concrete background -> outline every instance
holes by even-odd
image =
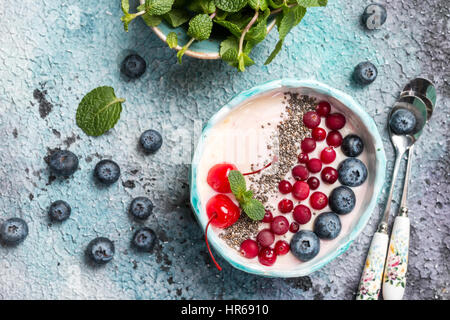
[[[438,90],[437,108],[415,149],[409,197],[412,226],[410,258],[406,299],[449,299],[450,265],[448,124],[450,101],[449,71],[450,47],[448,38],[450,27],[448,6],[440,0],[380,1],[388,8],[388,20],[381,30],[369,32],[360,27],[359,17],[369,1],[330,0],[327,8],[310,10],[304,20],[286,39],[284,49],[269,67],[262,64],[277,41],[275,31],[253,51],[256,64],[240,74],[221,61],[202,61],[185,57],[182,66],[176,63],[175,52],[170,50],[140,21],[131,25],[129,34],[122,30],[119,1],[24,1],[3,0],[0,9],[1,46],[0,55],[0,221],[16,215],[29,222],[30,234],[26,241],[16,248],[0,247],[0,299],[193,299],[353,299],[367,249],[383,208],[385,192],[368,225],[347,252],[319,271],[306,277],[291,279],[269,279],[242,273],[218,259],[224,269],[220,274],[211,264],[203,240],[203,234],[193,217],[188,204],[188,169],[187,158],[176,158],[174,148],[179,145],[174,133],[183,133],[191,140],[194,121],[205,121],[221,106],[241,91],[262,82],[285,77],[316,79],[351,94],[373,116],[383,137],[388,160],[387,186],[393,163],[393,152],[385,126],[388,111],[407,81],[417,76],[428,77],[436,83]],[[85,93],[100,85],[109,85],[115,88],[116,94],[127,99],[119,123],[106,135],[96,138],[86,136],[75,124],[75,114],[78,103]],[[132,197],[147,194],[156,204],[154,216],[144,224],[156,229],[160,242],[153,254],[138,254],[129,248],[130,238],[136,225],[125,212]],[[67,148],[80,156],[80,169],[71,179],[51,180],[43,159],[52,148]],[[102,235],[114,240],[117,249],[114,261],[103,268],[93,269],[84,264],[83,251],[90,239]],[[100,158],[111,158],[120,164],[123,173],[119,182],[109,188],[100,188],[92,181],[92,169]],[[132,83],[120,77],[119,63],[132,50],[146,58],[148,68],[143,77]],[[137,150],[137,140],[141,132],[150,128],[160,130],[165,138],[162,149],[154,156],[145,156]],[[378,66],[379,75],[374,83],[364,88],[355,86],[349,79],[354,66],[362,60],[369,60]],[[72,205],[72,217],[62,225],[50,224],[46,212],[50,202],[62,198]],[[394,198],[394,211],[401,195],[396,191]]]

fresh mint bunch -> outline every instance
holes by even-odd
[[[237,170],[233,170],[229,172],[228,179],[229,180],[232,193],[234,194],[240,205],[242,210],[253,220],[263,220],[265,213],[265,209],[262,203],[258,200],[253,198],[253,193],[251,190],[247,190],[246,183],[245,179],[241,172]]]
[[[163,20],[173,27],[185,27],[191,39],[186,44],[180,44],[175,33],[171,32],[167,37],[167,43],[170,48],[181,48],[177,54],[178,60],[181,64],[183,55],[187,51],[194,41],[206,41],[216,32],[226,32],[226,36],[220,46],[220,56],[227,63],[241,71],[254,63],[250,56],[252,50],[256,45],[264,40],[267,35],[267,27],[275,18],[279,36],[279,40],[264,64],[270,63],[281,50],[286,36],[294,27],[300,23],[308,8],[327,6],[327,0],[140,0],[140,5],[135,9],[135,13],[130,12],[129,0],[121,0],[121,6],[124,14],[121,19],[124,25],[125,30],[128,31],[129,23],[140,16],[148,26],[153,27],[158,26]]]

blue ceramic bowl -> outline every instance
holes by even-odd
[[[368,154],[368,168],[369,174],[367,183],[368,187],[361,210],[356,215],[350,229],[333,247],[328,253],[288,269],[283,266],[276,266],[266,267],[257,263],[249,263],[248,259],[241,257],[238,252],[225,244],[211,228],[208,233],[209,242],[220,255],[236,268],[246,272],[269,277],[296,277],[308,275],[327,264],[347,250],[350,245],[366,225],[373,211],[385,180],[386,164],[386,159],[382,141],[374,121],[354,99],[343,92],[316,81],[306,80],[284,79],[267,82],[239,94],[217,112],[209,121],[204,128],[198,142],[192,161],[190,181],[190,199],[196,218],[204,230],[208,220],[199,196],[197,185],[197,175],[198,167],[205,145],[208,133],[213,126],[220,121],[234,108],[240,105],[246,100],[260,94],[276,90],[290,89],[303,94],[311,94],[322,100],[327,100],[339,111],[343,113],[356,129],[365,142],[365,150]]]

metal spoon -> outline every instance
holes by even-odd
[[[401,108],[407,109],[414,113],[416,117],[416,126],[412,134],[402,135],[398,135],[391,131],[389,124],[388,129],[391,141],[394,147],[396,155],[390,189],[382,220],[378,226],[377,231],[373,236],[361,278],[356,299],[359,300],[374,300],[378,299],[381,287],[383,271],[385,262],[389,238],[387,231],[393,193],[396,180],[400,166],[401,160],[404,154],[414,143],[420,135],[427,118],[426,104],[420,99],[414,96],[406,95],[397,100],[388,117],[388,123],[390,122],[392,114],[397,110]]]
[[[409,178],[411,167],[413,151],[413,146],[412,144],[407,153],[407,164],[400,206],[392,228],[389,248],[385,265],[383,281],[383,299],[388,300],[399,300],[403,298],[406,282],[406,275],[408,259],[409,240],[410,228],[410,221],[408,217],[407,199]],[[428,122],[432,115],[436,100],[436,91],[434,86],[429,80],[418,78],[411,81],[405,88],[402,94],[403,96],[412,95],[419,97],[425,103],[427,116],[424,126]],[[422,131],[421,129],[415,139],[418,139]],[[423,112],[422,108],[418,108],[418,112]]]

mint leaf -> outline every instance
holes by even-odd
[[[248,0],[248,5],[252,8],[256,10],[258,10],[265,11],[268,7],[268,1],[266,0]]]
[[[124,14],[130,13],[129,12],[129,0],[121,0],[121,7]]]
[[[206,14],[198,14],[189,21],[189,24],[188,35],[194,38],[199,41],[202,41],[208,39],[210,35],[212,29],[213,23],[209,16]]]
[[[103,134],[113,127],[117,122],[119,120],[122,109],[122,104],[125,100],[124,98],[116,98],[113,87],[103,86],[94,89],[85,95],[82,99],[78,107],[76,114],[76,123],[87,135],[94,136],[99,136]]]
[[[223,60],[230,63],[235,63],[237,62],[238,50],[238,39],[232,36],[231,36],[221,42],[220,47],[220,55]]]
[[[154,27],[159,25],[161,23],[162,19],[160,16],[150,15],[147,11],[143,16],[142,14],[142,18],[146,24],[150,27]]]
[[[170,11],[174,2],[174,0],[146,0],[145,3],[144,8],[145,6],[145,11],[151,15],[162,15]]]
[[[254,64],[254,61],[244,52],[242,52],[238,57],[238,68],[241,72],[245,71],[245,67],[250,66]]]
[[[264,217],[265,213],[265,209],[262,203],[259,201],[255,199],[250,199],[250,200],[242,204],[242,208],[249,218],[253,220],[262,220]]]
[[[182,62],[182,58],[185,52],[187,51],[188,47],[189,46],[183,46],[182,49],[177,52],[177,55],[178,61],[181,65]]]
[[[121,18],[122,23],[123,21],[124,29],[127,33],[129,28],[129,23],[138,16],[137,14],[133,14],[125,13]]]
[[[178,41],[177,36],[175,32],[171,32],[167,35],[166,40],[166,41],[169,47],[172,48],[176,47],[178,45]]]
[[[163,16],[165,20],[171,24],[171,26],[175,28],[179,26],[188,21],[189,21],[190,17],[188,13],[187,12],[180,9],[173,9],[167,13]]]
[[[238,200],[239,202],[242,201],[243,196],[246,191],[246,182],[244,177],[240,171],[236,170],[231,170],[229,173],[228,178],[230,185],[230,186],[232,192]]]
[[[262,41],[266,37],[267,33],[267,20],[270,14],[270,10],[268,9],[266,10],[265,10],[263,15],[258,21],[255,26],[252,27],[245,36],[245,39],[253,42],[253,46],[258,43]]]
[[[297,3],[301,6],[305,7],[305,8],[309,7],[313,7],[326,6],[327,4],[327,0],[296,0]]]
[[[248,1],[249,0],[214,0],[215,6],[224,11],[229,12],[236,12],[240,10],[246,6]]]
[[[196,1],[191,1],[187,6],[188,9],[193,12],[200,13],[210,14],[216,11],[216,6],[215,8],[214,0],[194,0]]]
[[[223,20],[225,21],[214,21],[218,24],[224,27],[230,31],[230,33],[239,38],[241,34],[242,30],[235,24],[229,21]]]
[[[272,61],[275,57],[280,51],[282,47],[283,43],[283,41],[281,40],[279,40],[276,45],[275,48],[267,59],[264,64],[266,65],[272,62]]]

